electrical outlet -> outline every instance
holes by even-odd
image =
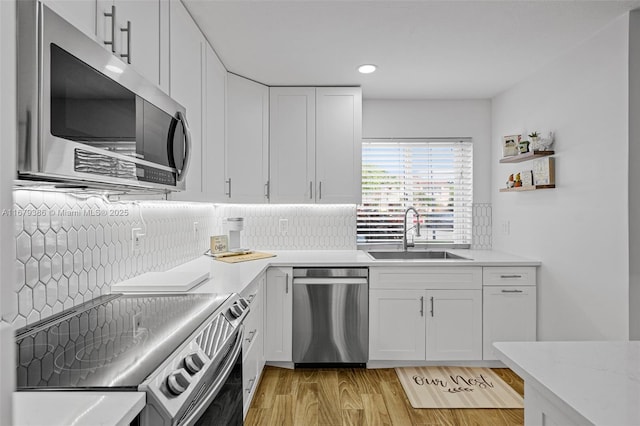
[[[193,228],[194,236],[197,240],[198,239],[200,235],[200,231],[199,222],[195,221],[193,223]]]
[[[139,253],[141,251],[145,234],[143,233],[141,228],[133,228],[132,231],[132,253],[135,254]]]
[[[279,231],[281,235],[287,235],[288,233],[288,219],[285,219],[283,218],[279,220]]]
[[[510,221],[508,220],[503,220],[501,223],[501,227],[502,235],[507,236],[511,235],[510,234]]]

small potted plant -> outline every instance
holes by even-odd
[[[533,131],[528,135],[530,139],[531,143],[531,149],[535,151],[536,150],[540,149],[539,142],[540,144],[540,136],[538,132],[537,131]]]

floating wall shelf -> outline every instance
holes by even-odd
[[[517,163],[534,159],[547,156],[554,155],[555,151],[533,151],[535,152],[530,152],[500,159],[499,163]]]
[[[515,192],[530,191],[542,189],[548,189],[555,188],[555,184],[551,184],[553,185],[536,185],[519,187],[507,188],[502,188],[498,190],[501,192]]]

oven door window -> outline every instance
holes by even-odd
[[[56,45],[51,43],[51,116],[50,127],[52,135],[61,138],[167,166],[173,166],[169,153],[174,148],[173,139],[177,137],[172,130],[174,118],[138,96],[112,79],[104,75]]]

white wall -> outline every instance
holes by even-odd
[[[15,16],[15,1],[0,1],[0,148],[2,152],[0,156],[0,210],[12,208],[12,182],[14,178],[15,167],[14,144],[16,136],[15,85]],[[15,362],[14,355],[13,328],[5,319],[15,311],[14,272],[15,246],[13,236],[13,217],[5,215],[0,215],[0,375],[0,424],[5,425],[12,424],[11,396],[14,385]]]
[[[640,340],[640,166],[640,120],[637,119],[640,115],[640,10],[630,13],[629,56],[629,115],[630,119],[629,138],[629,250],[629,286],[629,315],[630,339]]]
[[[628,239],[628,39],[629,19],[627,14],[617,19],[585,43],[544,67],[533,76],[492,100],[492,194],[494,218],[494,249],[515,253],[542,260],[538,282],[538,339],[543,340],[566,340],[627,339],[629,330]],[[498,193],[510,173],[526,169],[528,163],[500,164],[502,135],[534,131],[556,131],[556,188],[526,193]],[[504,221],[510,221],[510,235],[503,235],[502,226]]]
[[[491,195],[491,105],[489,100],[376,100],[364,99],[363,104],[363,138],[422,137],[472,137],[474,146],[474,203],[490,203]]]

